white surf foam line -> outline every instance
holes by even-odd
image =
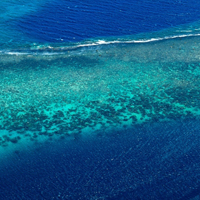
[[[98,45],[111,44],[115,44],[132,43],[147,43],[152,42],[165,40],[172,39],[180,38],[191,37],[195,37],[200,36],[200,32],[199,34],[189,34],[181,35],[169,36],[156,38],[146,39],[136,40],[120,41],[108,41],[100,40],[94,43],[88,44],[83,44],[75,46],[76,47],[94,46]]]
[[[0,53],[11,55],[28,55],[28,53],[16,52],[2,52]]]
[[[140,43],[140,44],[144,43],[148,43],[160,41],[173,39],[180,38],[192,37],[196,37],[200,36],[200,33],[196,34],[192,34],[178,35],[162,37],[146,39],[136,40],[122,40],[124,41],[117,40],[111,41],[99,40],[95,42],[91,43],[80,44],[75,46],[60,47],[46,46],[39,46],[35,48],[37,49],[22,50],[20,50],[20,52],[8,50],[4,51],[5,50],[0,50],[0,54],[15,55],[36,55],[40,54],[45,55],[53,55],[64,54],[66,51],[73,50],[84,47],[98,46],[100,45],[119,44],[134,44]]]
[[[45,52],[40,51],[36,52],[30,50],[28,50],[32,52],[19,52],[15,51],[17,52],[9,51],[0,51],[0,55],[3,55],[1,54],[6,55],[4,54],[9,55],[17,55],[15,56],[22,55],[39,55],[37,54],[41,55],[45,55],[49,56],[52,55],[65,54],[62,52],[50,52],[46,51],[48,52],[43,51]]]

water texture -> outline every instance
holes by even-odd
[[[25,0],[19,1],[2,2],[3,8],[1,13],[0,50],[0,182],[0,199],[121,199],[200,199],[199,171],[200,95],[200,48],[199,3],[195,1],[177,1],[173,2],[160,1],[154,2],[150,1],[130,2],[126,0],[123,4],[119,1],[109,2],[101,0],[97,5],[90,1],[79,2],[73,1],[55,1],[45,0],[32,3]]]
[[[105,131],[109,129],[121,128],[139,123],[154,121],[163,121],[198,117],[200,113],[199,88],[200,74],[198,37],[194,38],[174,39],[158,42],[139,44],[117,44],[103,45],[92,47],[82,47],[70,52],[64,54],[42,55],[2,55],[1,88],[1,129],[10,131],[10,134],[2,135],[0,143],[4,146],[11,142],[15,143],[23,136],[33,139],[41,135],[51,137],[55,135],[62,136],[73,134],[78,135],[87,130],[87,132],[99,130]]]

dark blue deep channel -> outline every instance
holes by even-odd
[[[54,199],[86,200],[87,199],[123,200],[134,199],[164,199],[168,200],[179,199],[181,200],[192,199],[200,193],[199,179],[200,169],[200,157],[199,153],[200,149],[200,136],[199,134],[200,124],[199,120],[187,120],[187,121],[156,123],[147,124],[143,126],[138,126],[130,130],[124,130],[124,132],[117,132],[109,133],[109,135],[79,138],[73,141],[60,141],[56,143],[52,142],[40,145],[36,144],[34,148],[29,151],[16,151],[12,158],[12,162],[7,161],[6,167],[1,167],[1,176],[0,180],[1,188],[0,199],[14,200],[17,199],[39,199],[43,200]]]
[[[31,12],[28,16],[28,14],[21,18],[16,24],[17,29],[29,36],[30,40],[33,38],[40,41],[53,42],[66,42],[71,41],[75,42],[90,38],[112,36],[121,36],[130,35],[147,32],[157,31],[162,29],[184,24],[194,22],[200,19],[200,2],[193,0],[189,1],[183,0],[159,0],[155,1],[151,0],[139,0],[141,1],[133,0],[123,0],[125,1],[117,0],[111,1],[105,0],[101,0],[97,2],[90,0],[79,1],[77,0],[59,0],[57,1],[49,1],[35,12]]]

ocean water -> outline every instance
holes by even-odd
[[[159,0],[155,2],[150,0],[132,1],[116,1],[101,0],[96,3],[92,1],[40,0],[32,2],[25,0],[3,0],[0,4],[0,163],[0,199],[5,200],[31,199],[46,200],[54,199],[79,200],[144,200],[148,199],[157,200],[167,199],[174,200],[200,199],[200,88],[200,3],[194,0],[189,1],[183,0],[171,1]]]

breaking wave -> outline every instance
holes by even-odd
[[[161,37],[158,37],[146,39],[129,39],[125,40],[121,39],[117,40],[106,40],[100,39],[96,41],[91,41],[81,42],[73,44],[66,44],[62,46],[58,46],[54,44],[50,44],[40,45],[35,43],[28,48],[14,49],[4,49],[0,50],[0,55],[39,55],[49,56],[53,55],[64,54],[67,52],[86,47],[90,47],[97,46],[115,44],[142,44],[156,42],[168,40],[185,38],[192,37],[199,37],[200,33],[195,33],[197,34],[189,34],[177,35]]]

